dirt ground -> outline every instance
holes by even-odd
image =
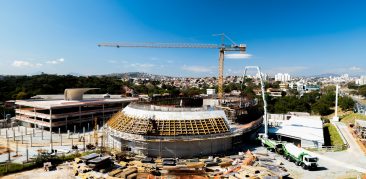
[[[17,173],[9,175],[2,177],[4,179],[71,179],[75,178],[73,174],[72,175],[72,170],[65,166],[60,166],[62,167],[58,167],[58,169],[53,171],[45,172],[43,168],[39,168],[27,171]]]

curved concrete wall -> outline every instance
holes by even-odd
[[[83,100],[83,94],[88,91],[96,89],[100,89],[98,88],[73,88],[69,89],[65,89],[64,94],[64,100]]]
[[[124,140],[124,139],[110,136],[108,140],[108,146],[117,149],[121,149],[126,147],[130,148],[132,152],[139,154],[143,154],[147,156],[154,157],[163,157],[176,158],[174,157],[183,158],[189,158],[201,156],[205,156],[226,151],[232,148],[232,137],[210,139],[204,140],[182,141],[166,142],[162,141],[160,142],[138,141],[133,140],[133,141]]]

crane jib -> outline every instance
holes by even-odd
[[[97,45],[100,47],[102,46],[107,47],[114,47],[118,48],[125,47],[129,47],[136,48],[134,47],[147,48],[209,48],[222,49],[225,51],[245,51],[247,47],[243,44],[237,45],[228,45],[208,44],[198,44],[180,43],[102,43]]]

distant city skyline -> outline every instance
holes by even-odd
[[[26,75],[38,73],[96,75],[137,71],[160,75],[190,77],[217,76],[218,50],[212,49],[172,49],[100,48],[96,45],[101,42],[159,42],[192,43],[220,43],[220,38],[211,35],[224,32],[237,43],[245,43],[250,58],[245,59],[229,58],[225,60],[225,75],[242,75],[245,65],[259,65],[264,73],[273,76],[278,73],[288,73],[292,76],[308,76],[328,73],[356,75],[366,75],[366,54],[364,50],[366,43],[366,2],[360,1],[294,1],[286,0],[279,2],[255,1],[195,1],[191,0],[183,1],[113,1],[21,1],[0,1],[0,62],[0,75]]]

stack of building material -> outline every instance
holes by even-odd
[[[245,157],[246,155],[245,161],[244,159],[243,164],[244,166],[253,165],[254,161],[255,163],[256,158],[249,150],[247,151]]]
[[[116,177],[123,178],[128,178],[130,174],[131,175],[133,176],[129,177],[131,178],[135,177],[136,179],[137,175],[137,168],[135,167],[129,167],[131,168],[124,169],[123,172],[120,173],[116,175]],[[133,174],[136,174],[136,175],[132,175]]]

